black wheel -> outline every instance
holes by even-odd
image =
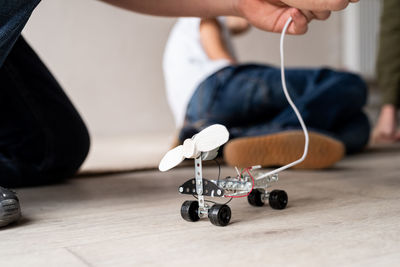
[[[182,204],[181,209],[181,215],[184,220],[192,222],[198,221],[200,218],[198,214],[198,210],[199,206],[198,201],[186,201]]]
[[[253,189],[250,194],[249,194],[247,198],[250,205],[260,207],[264,205],[263,194],[264,193],[257,189]]]
[[[286,208],[288,201],[288,197],[286,192],[282,190],[274,190],[270,192],[269,197],[269,204],[271,207],[271,208],[280,210]]]
[[[225,226],[230,223],[231,215],[231,210],[228,205],[220,204],[215,204],[210,208],[208,212],[208,216],[212,224],[216,225],[217,226]]]

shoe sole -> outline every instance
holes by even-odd
[[[7,225],[16,221],[21,217],[21,212],[20,208],[19,201],[14,199],[7,199],[0,202],[0,227]]]
[[[227,163],[232,166],[245,167],[260,165],[264,167],[277,166],[283,166],[297,160],[302,156],[304,149],[304,133],[301,131],[289,131],[280,133],[262,136],[252,137],[244,137],[235,139],[227,143],[224,148],[224,158]],[[309,133],[310,140],[308,153],[306,159],[301,163],[292,168],[313,169],[320,169],[330,167],[344,157],[345,149],[343,143],[327,136],[316,133]]]

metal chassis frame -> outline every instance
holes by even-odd
[[[207,204],[205,204],[203,193],[203,187],[202,164],[202,160],[201,155],[196,158],[195,159],[195,172],[196,188],[196,192],[197,194],[199,207],[198,212],[199,217],[207,217],[208,215],[208,210],[209,208]]]
[[[197,199],[199,205],[198,214],[200,218],[207,217],[210,206],[206,204],[203,193],[204,189],[203,185],[202,164],[202,152],[195,160],[195,176]],[[277,173],[272,175],[262,175],[256,178],[254,182],[254,189],[258,189],[262,191],[263,195],[263,200],[267,199],[269,195],[268,189],[270,182],[278,182],[278,177]]]

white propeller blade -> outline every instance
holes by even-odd
[[[186,158],[196,158],[203,152],[209,152],[214,150],[218,148],[227,142],[229,138],[229,133],[225,126],[219,124],[215,124],[206,128],[197,134],[193,137],[185,140],[183,144],[167,152],[160,162],[159,166],[159,170],[163,172],[168,170],[176,166],[180,163]]]
[[[193,140],[198,151],[205,152],[207,152],[215,149],[226,143],[229,139],[229,133],[226,127],[217,123],[206,128],[200,132],[196,135],[195,135]]]
[[[184,160],[183,151],[183,147],[184,146],[180,145],[169,151],[168,151],[162,159],[159,165],[159,170],[163,172],[168,170],[176,166]]]

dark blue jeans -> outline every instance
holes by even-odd
[[[197,88],[188,105],[184,126],[180,134],[180,141],[184,140],[203,128],[216,123],[224,124],[228,129],[232,138],[265,135],[284,131],[301,129],[299,122],[283,93],[281,83],[280,69],[264,65],[249,65],[228,66],[210,76]],[[367,86],[359,76],[345,72],[339,72],[328,69],[289,69],[285,71],[288,90],[309,129],[336,138],[344,143],[348,153],[357,152],[364,148],[369,139],[370,125],[367,117],[362,110],[367,98]]]
[[[12,187],[36,185],[56,182],[72,176],[78,169],[86,157],[89,149],[89,137],[87,129],[78,113],[57,82],[35,53],[19,34],[34,8],[39,1],[15,0],[0,0],[0,186]]]

